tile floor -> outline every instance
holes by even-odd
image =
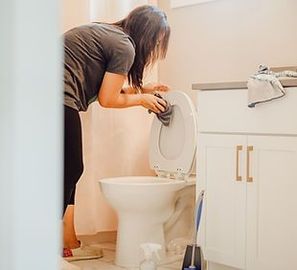
[[[97,247],[102,248],[104,253],[104,257],[100,259],[94,260],[82,261],[72,262],[73,265],[77,266],[82,270],[121,270],[125,269],[130,270],[137,270],[140,268],[124,268],[117,266],[114,264],[115,252],[115,244],[113,243],[104,243],[95,245]],[[181,268],[181,260],[180,260],[175,263],[168,265],[160,267],[159,265],[158,270],[180,270]]]

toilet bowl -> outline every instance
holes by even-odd
[[[150,137],[149,158],[151,168],[155,170],[157,176],[139,176],[106,178],[99,181],[102,192],[108,201],[117,213],[119,223],[118,228],[115,264],[124,267],[137,267],[143,256],[140,248],[140,244],[147,242],[157,243],[162,245],[161,256],[165,254],[164,224],[173,213],[174,207],[175,197],[178,191],[189,185],[193,185],[195,181],[189,181],[189,175],[192,170],[196,149],[196,140],[197,130],[195,113],[195,109],[190,99],[184,92],[172,91],[165,95],[165,99],[173,106],[173,111],[171,117],[170,124],[167,128],[155,117],[152,124]]]

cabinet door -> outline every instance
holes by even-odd
[[[251,166],[250,170],[251,182],[247,182],[247,270],[293,270],[297,269],[297,137],[248,136],[248,145],[253,146],[253,151],[250,152],[250,162]]]
[[[202,187],[205,191],[205,202],[203,212],[203,222],[201,239],[206,259],[210,261],[231,266],[242,269],[244,269],[245,263],[246,201],[246,183],[243,176],[241,181],[236,180],[236,174],[242,177],[245,170],[245,156],[243,151],[246,144],[246,136],[238,135],[229,135],[199,134],[198,155],[197,173],[198,175],[197,188],[199,191]],[[242,146],[243,150],[236,151],[236,146]],[[238,170],[236,169],[238,163]]]

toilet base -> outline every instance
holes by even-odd
[[[145,217],[137,217],[139,218],[132,217],[123,219],[119,218],[119,223],[117,239],[116,255],[115,264],[122,267],[139,267],[140,262],[144,259],[143,251],[141,250],[140,245],[143,243],[156,243],[162,245],[162,250],[158,252],[161,258],[165,256],[165,243],[164,234],[163,223],[152,223],[153,218]]]
[[[135,176],[133,177],[126,177],[112,178],[100,180],[100,184],[103,194],[117,212],[119,224],[118,229],[116,253],[115,263],[120,266],[125,267],[139,267],[139,263],[143,260],[144,256],[140,246],[143,243],[154,243],[159,244],[163,247],[160,253],[160,257],[164,257],[166,246],[165,248],[164,224],[172,214],[174,210],[176,198],[176,192],[186,186],[186,181],[167,179],[168,178],[141,176]]]

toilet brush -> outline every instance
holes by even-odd
[[[202,191],[199,196],[197,200],[195,211],[195,223],[194,221],[195,226],[193,236],[193,242],[191,245],[187,245],[181,270],[205,270],[205,264],[201,248],[196,244],[198,231],[199,229],[200,222],[202,211],[204,192],[205,191]]]
[[[189,269],[191,269],[196,270],[195,261],[195,256],[196,244],[193,243],[192,248],[191,264],[188,268]]]

